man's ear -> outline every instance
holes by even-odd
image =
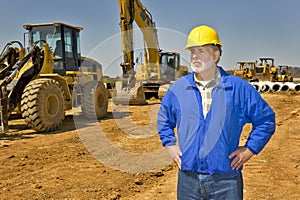
[[[213,60],[216,64],[219,60],[220,58],[220,51],[214,51],[213,56]]]

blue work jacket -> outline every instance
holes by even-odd
[[[275,131],[275,113],[252,85],[239,77],[228,74],[219,66],[221,76],[221,81],[212,89],[212,103],[205,119],[202,110],[202,100],[200,92],[194,81],[194,73],[189,74],[175,81],[170,87],[162,100],[158,116],[157,126],[159,135],[162,142],[163,146],[168,146],[175,145],[178,139],[179,147],[182,152],[181,163],[182,161],[181,170],[215,174],[231,174],[236,173],[242,169],[232,171],[231,162],[233,158],[229,160],[229,155],[238,148],[243,126],[247,123],[252,123],[252,129],[245,145],[252,153],[257,154],[263,149]],[[174,130],[177,129],[177,138]]]

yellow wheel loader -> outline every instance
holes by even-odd
[[[27,24],[23,26],[28,31],[26,35],[28,39],[28,53],[25,55],[25,50],[18,41],[20,48],[14,48],[10,46],[15,42],[8,43],[0,55],[0,64],[1,68],[0,75],[1,119],[2,132],[8,131],[8,119],[12,112],[20,113],[28,126],[37,131],[50,131],[57,130],[62,123],[65,115],[65,111],[71,109],[76,106],[80,106],[83,114],[87,118],[101,118],[105,116],[107,112],[108,102],[108,94],[103,82],[102,65],[93,59],[82,57],[80,51],[80,42],[79,33],[83,28],[73,26],[58,22],[53,23],[39,24]]]

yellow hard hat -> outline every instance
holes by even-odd
[[[204,25],[200,25],[202,26],[195,27],[190,33],[188,37],[187,45],[186,45],[185,49],[189,49],[190,47],[208,45],[206,44],[220,45],[218,46],[222,47],[222,45],[219,39],[218,33],[212,28],[208,26]]]

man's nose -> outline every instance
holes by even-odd
[[[198,58],[197,54],[192,54],[192,58]]]

